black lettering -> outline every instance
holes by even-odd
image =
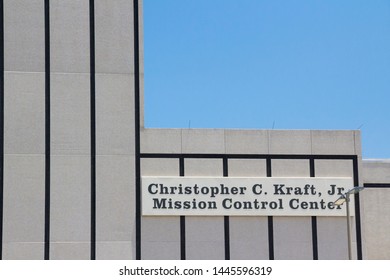
[[[181,209],[182,207],[182,203],[179,201],[175,201],[174,203],[175,209]]]
[[[297,199],[291,199],[289,205],[291,206],[289,207],[295,210],[299,208],[299,200]]]
[[[164,198],[160,199],[154,198],[153,200],[154,204],[153,209],[164,209],[168,208],[166,206],[166,200],[168,200]]]
[[[192,188],[190,186],[186,186],[185,189],[184,193],[188,195],[192,194]]]
[[[224,184],[220,184],[221,190],[221,194],[229,194],[229,191],[228,187],[224,186]]]
[[[330,186],[331,188],[332,189],[328,190],[328,194],[330,195],[334,195],[335,193],[335,189],[336,185],[332,185]]]
[[[274,184],[274,194],[277,195],[284,195],[286,194],[284,190],[282,189],[286,186],[284,184],[278,185],[280,184]]]
[[[191,207],[191,202],[189,201],[185,201],[183,204],[183,208],[186,209],[190,209]]]
[[[253,184],[252,191],[255,195],[259,195],[262,194],[262,184],[255,184],[254,186]]]
[[[148,190],[150,194],[157,194],[158,192],[158,185],[154,183],[152,185],[151,183],[148,187]],[[156,189],[155,191],[151,188],[156,188]]]
[[[232,205],[231,207],[232,199],[226,198],[228,199],[224,199],[222,202],[222,205],[224,209],[231,209]]]
[[[201,193],[204,195],[208,194],[209,192],[209,188],[207,187],[202,187],[201,189]]]
[[[211,187],[210,190],[211,188],[211,193],[210,197],[213,198],[219,193],[219,191],[218,187]]]
[[[238,192],[238,188],[236,187],[232,187],[231,190],[231,194],[236,195]]]

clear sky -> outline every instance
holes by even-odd
[[[362,133],[363,158],[390,158],[390,0],[144,0],[145,94],[145,126],[156,128],[227,128],[262,129],[360,129]]]

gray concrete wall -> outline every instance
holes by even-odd
[[[363,212],[363,217],[364,221],[363,228],[363,233],[366,255],[367,259],[390,259],[390,241],[389,237],[390,227],[390,203],[390,160],[363,160],[364,174],[364,183],[367,185],[362,196]]]
[[[4,1],[4,92],[4,127],[5,131],[4,140],[4,204],[3,239],[3,252],[4,258],[13,259],[25,258],[30,259],[43,259],[44,217],[44,120],[44,73],[44,32],[43,1]],[[25,3],[25,9],[19,9]]]
[[[4,112],[4,176],[3,259],[44,259],[45,203],[45,107],[45,13],[43,0],[4,0]],[[68,0],[50,0],[50,134],[50,259],[89,259],[91,247],[91,147],[90,22],[89,1]],[[95,23],[96,157],[96,258],[101,259],[135,259],[135,167],[134,54],[133,1],[121,0],[95,0]],[[141,65],[140,69],[141,83],[143,80],[143,48],[141,35],[140,40]],[[140,1],[140,25],[142,29],[142,1]]]

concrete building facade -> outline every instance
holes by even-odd
[[[142,0],[1,0],[0,88],[1,92],[0,147],[0,259],[348,259],[346,217],[221,216],[167,217],[142,215],[141,184],[142,176],[249,177],[352,177],[355,186],[366,186],[364,192],[355,195],[354,216],[352,222],[354,259],[390,259],[390,239],[386,236],[390,229],[390,161],[362,160],[360,131],[284,130],[164,129],[146,129],[143,124],[143,53]]]

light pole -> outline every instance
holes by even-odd
[[[350,211],[349,207],[350,197],[351,194],[355,194],[363,190],[365,188],[363,187],[359,186],[351,189],[345,193],[340,196],[334,203],[336,205],[342,205],[345,201],[346,203],[347,225],[348,245],[348,254],[349,260],[352,260],[352,241],[351,237],[350,218]]]

